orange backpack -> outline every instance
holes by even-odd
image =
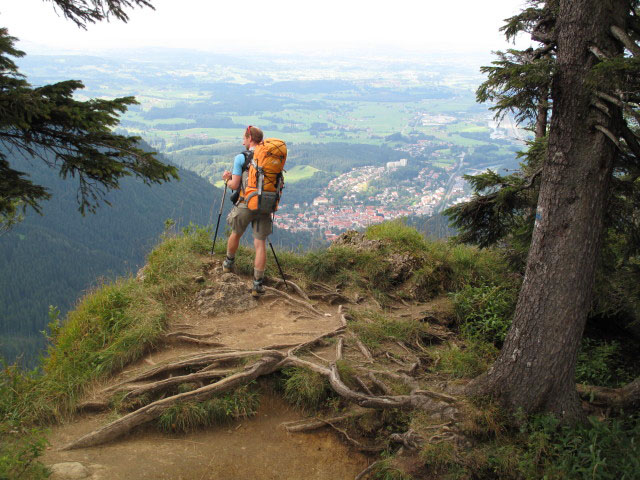
[[[287,148],[284,141],[273,138],[268,138],[263,141],[254,149],[252,161],[249,162],[247,180],[243,183],[241,195],[249,210],[264,213],[271,213],[277,210],[284,183],[283,171],[287,156]]]

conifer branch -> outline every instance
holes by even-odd
[[[625,112],[631,114],[640,124],[640,114],[632,107],[628,103],[623,101],[619,98],[617,98],[604,92],[596,91],[595,94],[602,99],[619,107],[624,109]]]
[[[603,61],[608,59],[609,57],[596,46],[594,45],[593,45],[589,47],[589,49],[599,60]]]
[[[596,100],[592,100],[592,106],[596,108],[606,115],[607,117],[611,117],[609,110],[605,104]]]
[[[619,140],[610,130],[603,126],[598,124],[594,128],[602,133],[614,143],[619,150],[620,148],[620,142]]]
[[[631,130],[624,121],[622,124],[622,137],[629,148],[634,155],[640,160],[640,143],[637,137]]]
[[[610,30],[614,37],[618,39],[625,47],[628,50],[636,57],[640,57],[640,47],[628,36],[624,30],[617,26],[613,25]]]

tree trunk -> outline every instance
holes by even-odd
[[[590,106],[592,92],[586,79],[596,60],[588,50],[592,44],[611,55],[620,54],[621,48],[608,34],[611,24],[621,25],[629,6],[625,0],[561,0],[557,23],[557,68],[552,87],[553,104],[548,153],[543,170],[535,226],[524,279],[511,328],[499,357],[489,371],[468,385],[466,393],[473,395],[492,395],[513,411],[520,408],[526,412],[549,411],[568,421],[583,418],[574,379],[576,358],[590,305],[596,264],[615,151],[614,143],[594,127],[599,124],[614,132],[618,131],[622,112],[611,109],[610,118]]]

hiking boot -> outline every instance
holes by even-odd
[[[227,256],[224,261],[222,265],[223,274],[224,273],[229,273],[233,271],[235,259],[229,259]]]
[[[258,297],[264,293],[265,291],[263,284],[263,279],[257,280],[254,279],[251,293],[253,297]]]

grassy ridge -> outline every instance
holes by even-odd
[[[424,361],[433,367],[430,373],[452,382],[475,377],[488,368],[504,338],[517,295],[518,282],[497,252],[441,242],[432,242],[401,222],[389,222],[369,227],[362,236],[322,250],[300,253],[281,251],[278,258],[288,277],[308,288],[316,281],[341,286],[344,293],[374,297],[382,306],[401,299],[422,302],[449,298],[457,339],[430,345],[426,323],[390,316],[384,309],[355,309],[347,327],[373,351],[384,351],[386,341],[424,344]],[[152,348],[164,329],[168,309],[190,298],[198,287],[192,279],[201,272],[203,256],[210,249],[211,231],[189,226],[179,235],[166,235],[149,256],[141,279],[128,278],[109,283],[87,294],[62,323],[52,311],[51,345],[39,371],[23,372],[14,366],[5,366],[0,375],[0,478],[45,478],[46,470],[36,461],[45,446],[44,434],[31,426],[55,421],[70,414],[89,384],[114,373]],[[540,478],[638,478],[639,462],[640,421],[634,416],[602,421],[593,419],[590,425],[568,428],[543,415],[524,419],[506,418],[496,406],[480,400],[468,403],[462,428],[474,445],[466,447],[445,442],[424,446],[419,456],[421,473],[437,478],[490,480],[497,478],[529,480]],[[260,399],[253,385],[203,402],[178,404],[160,418],[157,425],[165,431],[178,432],[254,415]],[[340,402],[321,375],[299,368],[282,371],[282,396],[307,412],[340,408]],[[588,341],[578,363],[578,376],[592,383],[616,385],[613,377],[619,378],[621,366],[613,343],[597,344]],[[357,425],[365,433],[368,420],[392,431],[428,431],[432,424],[419,413],[385,412],[383,419],[364,417]],[[374,474],[374,478],[413,478],[390,453]],[[251,274],[254,252],[241,247],[236,260],[239,273]],[[356,370],[345,360],[338,365],[341,376],[348,385]],[[266,269],[269,276],[280,276],[273,258]],[[395,392],[404,395],[406,386],[389,384]],[[219,241],[216,251],[225,252],[225,242]]]

